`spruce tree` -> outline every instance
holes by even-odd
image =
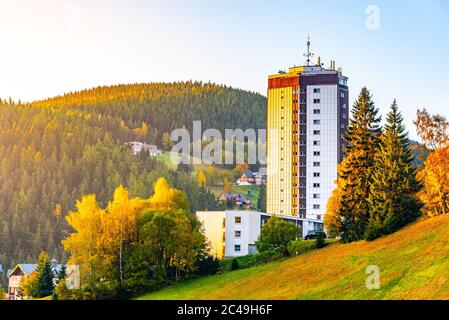
[[[38,259],[38,262],[36,271],[37,275],[37,287],[38,297],[40,298],[49,296],[53,294],[54,286],[53,279],[54,281],[55,276],[52,269],[48,256],[45,252],[41,252]]]
[[[398,109],[395,99],[387,116],[387,121],[384,132],[381,136],[380,146],[375,158],[373,177],[373,181],[370,188],[369,205],[370,203],[370,215],[369,226],[365,233],[365,239],[370,240],[395,231],[406,224],[413,220],[418,216],[420,207],[416,195],[419,187],[415,177],[416,173],[413,164],[413,156],[407,132],[403,123],[403,118]]]
[[[266,185],[262,184],[260,188],[257,205],[257,209],[262,212],[266,212],[266,206],[267,208],[266,201]]]
[[[368,197],[370,193],[370,188],[373,178],[374,157],[377,151],[379,143],[379,137],[381,133],[380,118],[368,88],[364,87],[354,105],[352,111],[352,115],[348,129],[344,137],[345,141],[344,151],[346,155],[344,162],[339,171],[339,179],[343,179],[340,184],[342,189],[340,201],[340,205],[336,213],[338,224],[337,228],[344,242],[348,242],[357,241],[363,239],[369,220],[369,208]]]
[[[59,281],[60,281],[66,278],[67,276],[67,269],[65,264],[62,264],[60,270],[58,272],[57,277]]]

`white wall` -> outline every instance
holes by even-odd
[[[255,244],[260,234],[260,223],[261,215],[259,212],[247,211],[226,211],[226,232],[225,253],[225,257],[232,257],[245,256],[249,254],[249,246]],[[235,238],[235,231],[241,231],[241,238]],[[235,252],[235,245],[240,245],[242,251],[238,252]],[[235,221],[237,216],[241,218],[241,223],[237,224]]]
[[[223,258],[224,254],[223,248],[225,244],[224,239],[225,235],[225,231],[223,227],[223,223],[225,222],[226,215],[225,211],[206,211],[202,212],[197,212],[196,215],[198,219],[202,224],[203,231],[210,245],[210,253],[215,256],[219,258]]]
[[[207,211],[196,213],[198,220],[202,222],[204,232],[208,240],[212,245],[212,253],[217,255],[219,258],[228,257],[227,258],[245,256],[250,254],[249,250],[250,246],[254,246],[260,234],[261,228],[261,222],[262,216],[267,214],[251,211],[219,211],[217,212]],[[288,219],[296,219],[301,222],[302,226],[303,238],[312,230],[318,230],[322,224],[318,221],[314,221],[307,219],[300,219],[292,217],[288,217]],[[241,237],[236,239],[235,235],[235,231],[241,231]],[[235,245],[241,245],[240,253],[235,251]],[[223,244],[225,249],[224,254],[215,254],[223,248]],[[235,221],[236,216],[241,218],[241,223],[237,224]],[[225,229],[223,229],[223,219],[225,222]]]
[[[316,86],[307,86],[307,175],[306,214],[308,219],[316,219],[319,214],[322,220],[326,211],[327,202],[331,194],[335,187],[334,182],[337,178],[338,150],[338,97],[337,85],[320,85]],[[315,119],[321,120],[320,125],[313,125]],[[320,94],[314,94],[314,88],[320,88]],[[320,178],[314,178],[314,172],[320,172]],[[313,167],[313,162],[320,162],[320,167]],[[320,114],[314,114],[314,109],[321,109]],[[314,183],[319,183],[321,188],[313,188]],[[320,145],[316,146],[312,145],[314,141],[320,141]],[[314,104],[314,99],[320,99],[320,104]],[[320,135],[314,135],[314,130],[320,130]],[[321,156],[314,156],[314,151],[319,151]],[[319,194],[319,199],[313,199],[313,194]],[[320,209],[313,209],[314,204],[320,205]]]

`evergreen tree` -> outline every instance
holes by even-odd
[[[53,294],[54,286],[53,282],[54,276],[48,256],[45,252],[41,252],[38,259],[37,267],[36,271],[37,275],[37,289],[38,297],[40,298],[49,296]]]
[[[239,263],[237,259],[238,258],[234,258],[231,263],[231,270],[234,271],[239,269],[240,267]]]
[[[370,186],[373,180],[374,158],[378,148],[381,131],[380,122],[380,117],[368,89],[364,87],[353,107],[349,127],[344,137],[346,142],[344,149],[346,157],[340,167],[338,179],[343,180],[338,183],[342,190],[340,197],[340,203],[335,214],[338,225],[336,227],[345,243],[360,240],[364,238],[365,231],[369,221],[369,208],[368,197],[370,193]]]
[[[261,185],[258,198],[257,209],[262,212],[266,212],[266,185],[262,184],[264,185]]]
[[[413,156],[407,132],[403,123],[403,118],[399,110],[395,99],[391,107],[391,110],[387,116],[387,121],[384,132],[381,136],[380,147],[375,157],[373,176],[373,181],[370,188],[369,205],[370,203],[370,218],[368,228],[365,233],[365,239],[371,240],[392,232],[403,226],[413,220],[418,216],[420,207],[416,194],[419,188],[415,177],[416,173],[413,164]]]
[[[321,230],[320,230],[317,235],[317,237],[315,241],[315,247],[318,249],[324,248],[326,245],[325,239],[324,236],[324,232]]]
[[[63,264],[62,263],[61,268],[58,272],[58,273],[57,277],[59,281],[60,281],[66,278],[67,276],[67,269],[65,264]]]

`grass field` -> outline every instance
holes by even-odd
[[[253,205],[257,205],[258,198],[260,189],[260,186],[234,186],[232,192],[241,194],[251,201]],[[171,161],[171,152],[163,152],[159,159],[166,164],[168,168],[172,169],[176,169],[177,165]],[[207,188],[218,197],[224,192],[222,185],[214,186],[209,186],[208,184]],[[199,165],[193,165],[193,176],[196,176],[201,169],[205,171],[207,170],[207,166],[203,164]],[[215,167],[215,169],[218,175],[231,172],[232,170]],[[251,191],[251,194],[248,194],[248,191]]]
[[[172,299],[176,300],[203,299],[365,299],[449,299],[449,216],[442,216],[417,222],[394,234],[372,242],[361,242],[350,244],[335,243],[323,249],[310,252],[294,258],[248,269],[240,270],[209,277],[184,282],[169,288],[140,297],[140,299]],[[367,290],[365,283],[368,276],[365,269],[371,265],[379,266],[380,272],[380,290]]]

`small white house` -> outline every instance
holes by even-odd
[[[262,226],[271,218],[271,214],[251,211],[204,211],[196,213],[198,219],[202,224],[204,233],[210,244],[211,254],[219,258],[227,258],[245,256],[256,252],[256,242],[260,234]],[[303,219],[293,217],[277,216],[280,218],[293,223],[302,228],[303,237],[307,236],[311,231],[319,230],[324,227],[321,220]]]
[[[21,300],[19,293],[20,284],[24,277],[28,276],[33,273],[36,272],[37,264],[18,264],[12,269],[8,270],[7,277],[8,275],[8,293],[7,295],[9,300]],[[51,259],[51,267],[55,277],[53,280],[54,284],[56,284],[58,272],[62,269],[62,265],[60,265],[56,259]],[[31,297],[24,297],[27,298],[33,298]]]
[[[157,157],[161,156],[162,152],[156,145],[151,145],[141,142],[129,142],[124,144],[129,147],[130,147],[133,154],[134,155],[140,154],[142,152],[147,152],[153,157]]]

